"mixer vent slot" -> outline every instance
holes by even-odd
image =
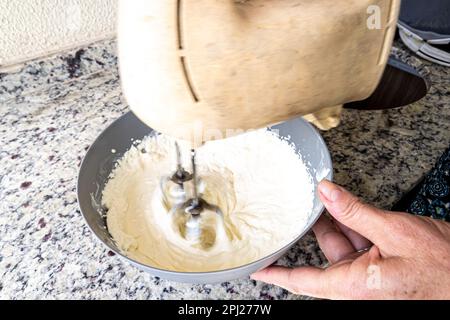
[[[184,56],[181,56],[180,59],[183,71],[186,81],[191,93],[193,98],[195,102],[199,102],[199,100],[195,92],[190,79],[189,76],[186,65],[185,58]]]
[[[177,36],[178,46],[179,50],[183,50],[182,32],[181,27],[182,29],[181,20],[181,10],[182,6],[181,1],[183,0],[177,0]]]
[[[185,57],[183,54],[184,44],[183,46],[182,27],[182,0],[177,0],[176,17],[177,17],[176,22],[177,20],[177,36],[178,46],[180,57],[180,62],[186,82],[193,98],[195,102],[199,102],[198,96],[197,95],[194,89],[188,70]]]

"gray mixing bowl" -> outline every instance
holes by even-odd
[[[136,116],[129,112],[114,122],[100,135],[87,152],[80,169],[77,188],[79,205],[86,221],[93,233],[111,250],[128,262],[158,277],[179,282],[198,283],[217,283],[245,277],[254,272],[270,265],[276,261],[309,230],[319,217],[324,208],[316,193],[313,210],[310,214],[309,221],[304,230],[291,242],[270,255],[251,263],[231,269],[209,272],[178,272],[160,269],[134,261],[121,253],[108,231],[106,225],[106,221],[101,203],[102,190],[115,163],[130,147],[133,140],[141,139],[154,131],[141,122]],[[332,162],[327,148],[322,138],[312,125],[301,119],[295,119],[272,127],[282,136],[290,138],[302,156],[314,180],[316,189],[318,181],[324,178],[332,180]]]

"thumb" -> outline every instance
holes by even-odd
[[[373,243],[378,244],[383,238],[385,229],[388,223],[386,218],[386,214],[381,210],[362,202],[355,196],[341,187],[327,180],[323,180],[319,185],[318,189],[320,198],[330,214],[339,222],[365,237]]]

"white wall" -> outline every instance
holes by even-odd
[[[0,0],[0,67],[16,64],[21,62],[90,43],[115,36],[116,26],[117,0]]]

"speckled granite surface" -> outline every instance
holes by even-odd
[[[85,225],[76,201],[76,179],[79,164],[89,145],[106,126],[128,110],[120,92],[114,41],[105,41],[84,49],[30,63],[14,72],[0,74],[0,298],[57,299],[69,298],[82,299],[189,299],[300,299],[280,288],[245,279],[214,285],[189,285],[170,282],[155,278],[127,264],[106,250]],[[374,204],[387,208],[405,191],[430,168],[450,142],[450,69],[433,65],[410,55],[401,47],[393,53],[419,69],[430,79],[431,89],[429,95],[422,101],[401,109],[375,112],[345,111],[341,127],[324,133],[334,161],[336,181]],[[312,235],[307,235],[280,262],[289,265],[322,265],[326,262]]]

